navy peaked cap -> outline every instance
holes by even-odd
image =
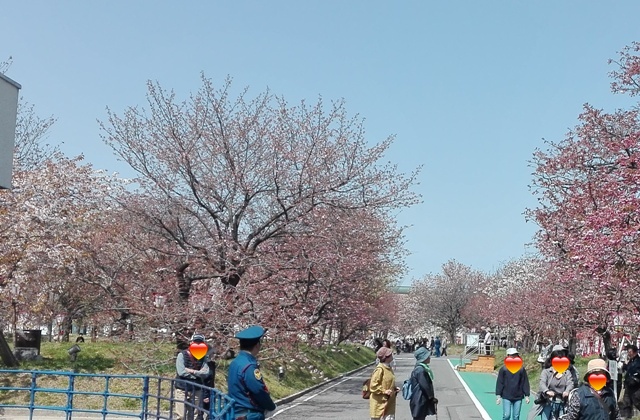
[[[235,337],[242,340],[255,340],[259,339],[266,333],[266,329],[258,325],[254,325],[247,328],[237,333]]]

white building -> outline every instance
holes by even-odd
[[[13,155],[15,143],[15,134],[17,113],[18,93],[19,89],[21,89],[21,85],[11,79],[0,73],[0,189],[10,189],[12,176],[13,162]]]

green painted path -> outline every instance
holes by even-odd
[[[498,420],[502,419],[502,405],[497,405],[496,402],[495,390],[497,374],[493,373],[463,372],[465,371],[455,371],[469,392],[472,393],[477,401],[482,407],[486,413],[488,419],[494,420]],[[532,401],[528,404],[523,400],[520,416],[520,419],[526,419],[529,412],[533,405]],[[449,361],[453,368],[460,363],[459,358],[451,358]]]

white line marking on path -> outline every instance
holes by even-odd
[[[285,408],[281,409],[277,411],[271,416],[268,418],[272,418],[290,409],[298,406],[312,399],[334,387],[335,387],[345,382],[350,379],[352,377],[348,377],[328,387],[317,393],[303,399],[302,402],[297,403]]]
[[[449,359],[446,359],[457,377],[461,383],[484,420],[491,420],[491,418],[479,401],[475,396],[466,383],[462,378]]]

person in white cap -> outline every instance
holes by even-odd
[[[523,364],[514,374],[504,365],[500,368],[496,383],[496,404],[503,403],[503,420],[519,420],[521,409],[522,400],[525,399],[528,405],[530,401],[530,388],[528,376]],[[516,348],[509,348],[506,352],[506,356],[505,360],[510,357],[513,358],[520,357]]]
[[[610,386],[611,377],[607,367],[607,362],[602,359],[592,359],[588,364],[583,384],[571,393],[565,419],[570,420],[621,420],[620,413],[613,390]],[[606,378],[606,384],[601,384],[603,374]],[[590,378],[592,374],[594,377]]]

